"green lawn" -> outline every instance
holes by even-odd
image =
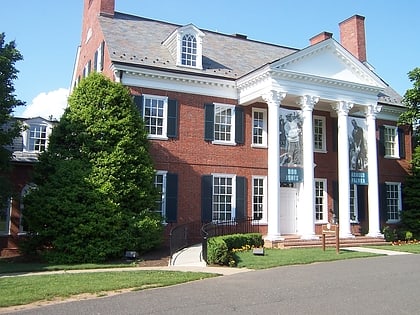
[[[307,264],[315,262],[321,262],[338,260],[355,258],[379,256],[375,254],[356,252],[341,250],[339,254],[337,254],[335,248],[328,247],[325,252],[320,248],[302,248],[280,249],[265,249],[264,256],[254,255],[252,251],[236,252],[236,260],[238,263],[238,267],[254,269],[263,269],[280,266],[298,264]]]
[[[160,271],[146,271],[114,271],[87,273],[71,273],[59,274],[5,277],[0,278],[0,307],[3,307],[28,304],[37,301],[51,300],[57,298],[65,298],[84,293],[91,293],[101,296],[106,295],[106,291],[112,291],[126,289],[140,290],[150,288],[167,286],[216,276],[215,274],[206,273],[188,272]]]

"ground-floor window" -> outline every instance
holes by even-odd
[[[233,211],[235,207],[234,200],[234,187],[233,183],[234,175],[213,175],[213,220],[217,221],[221,221],[230,220],[235,217]]]
[[[318,223],[326,222],[328,221],[327,202],[327,180],[325,179],[315,179],[315,222]]]
[[[10,225],[11,209],[11,205],[12,203],[11,198],[8,198],[0,204],[0,235],[10,234]]]
[[[266,221],[266,182],[265,177],[260,177],[254,176],[252,180],[252,216],[253,220]]]
[[[387,222],[390,223],[398,222],[400,221],[400,217],[402,206],[401,187],[401,183],[397,182],[387,182],[385,183],[386,187],[386,200],[387,218]]]
[[[350,185],[350,222],[353,223],[357,223],[358,221],[358,202],[357,185]]]

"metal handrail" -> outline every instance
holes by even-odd
[[[201,242],[201,237],[200,232],[202,224],[201,221],[194,221],[178,225],[171,229],[169,236],[170,236],[170,257],[172,258],[173,254],[182,249],[187,247]]]

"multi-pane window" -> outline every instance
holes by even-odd
[[[386,182],[386,196],[387,218],[387,222],[398,222],[400,219],[400,215],[402,203],[401,196],[401,183],[390,182]]]
[[[8,198],[0,203],[0,235],[3,234],[9,234],[10,230],[10,221],[11,203],[11,199]]]
[[[216,141],[234,143],[234,106],[224,105],[215,105],[214,130],[214,140]]]
[[[234,195],[233,176],[229,175],[214,175],[213,178],[213,203],[212,220],[221,221],[230,220],[234,218],[233,207],[234,209]]]
[[[166,203],[166,172],[160,171],[158,171],[155,176],[154,184],[157,189],[159,193],[159,197],[156,201],[156,212],[158,212],[164,219],[165,215],[165,211],[166,207],[165,201]]]
[[[385,152],[385,156],[393,157],[397,157],[399,156],[398,135],[397,127],[387,126],[385,126],[384,131],[384,140]]]
[[[143,108],[143,116],[145,124],[146,130],[148,131],[149,137],[154,138],[159,138],[166,137],[167,123],[167,103],[168,101],[166,97],[161,97],[148,95],[144,95]]]
[[[357,189],[357,185],[350,185],[350,222],[354,223],[357,222],[358,222],[358,206]]]
[[[253,111],[253,115],[252,144],[255,146],[266,146],[267,144],[267,115],[266,110],[262,109],[258,109],[254,108]]]
[[[30,125],[29,136],[29,149],[30,151],[41,152],[45,151],[47,143],[47,126],[45,125],[37,125],[33,124],[35,125]]]
[[[196,37],[190,34],[187,34],[182,37],[181,54],[181,64],[183,65],[195,67],[197,66],[197,42]]]
[[[328,218],[327,209],[327,198],[326,183],[327,183],[325,179],[315,179],[315,218],[316,222],[327,222]]]
[[[252,202],[253,215],[252,213],[253,219],[254,220],[261,220],[265,217],[264,212],[265,214],[265,181],[264,177],[254,177],[253,179],[252,196],[253,204]]]
[[[313,122],[314,142],[314,149],[315,151],[324,152],[326,151],[326,143],[325,122],[325,117],[315,116],[314,117]]]

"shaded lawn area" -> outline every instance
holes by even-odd
[[[415,254],[420,254],[420,243],[409,243],[407,244],[403,244],[387,245],[369,246],[365,246],[363,247],[370,248],[375,248],[385,250],[397,251],[402,252],[407,252]]]
[[[264,249],[264,255],[254,255],[252,251],[235,252],[235,258],[237,262],[237,268],[263,269],[280,266],[300,264],[307,264],[317,262],[333,261],[337,260],[357,258],[379,256],[376,254],[356,252],[341,250],[338,255],[335,248],[328,247],[325,252],[320,248],[302,248],[280,249]]]
[[[106,296],[108,291],[112,291],[126,289],[139,290],[172,285],[212,277],[219,276],[215,274],[196,272],[160,271],[106,271],[108,272],[77,273],[23,276],[4,277],[0,278],[0,307],[14,306],[27,304],[38,301],[46,301],[58,298],[66,298],[85,293],[91,293],[100,296]]]

